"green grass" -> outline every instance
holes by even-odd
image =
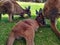
[[[46,27],[40,27],[36,33],[35,37],[35,41],[34,39],[35,42],[35,45],[60,45],[60,39],[57,38],[57,37],[50,27],[50,22],[51,21],[47,20],[46,19],[47,25]],[[2,20],[0,20],[0,45],[5,45],[10,32],[12,28],[16,23],[17,22],[20,20],[24,19],[22,18],[17,17],[19,16],[16,17],[15,15],[15,18],[13,22],[8,22],[8,16],[6,15],[2,15]],[[32,14],[31,12],[32,17],[30,18],[34,19],[36,17],[35,14],[35,10],[37,9],[38,11],[39,8],[43,8],[44,4],[42,3],[34,3],[26,2],[28,3],[23,2],[19,3],[21,2],[18,2],[23,8],[30,5],[31,6],[31,10]],[[21,40],[16,40],[14,43],[14,45],[25,45],[25,40],[23,39],[19,39]],[[60,19],[58,19],[57,22],[57,26],[60,31]]]
[[[35,3],[27,2],[29,3],[22,2],[24,3],[20,2],[22,3],[18,2],[18,4],[19,4],[24,8],[28,6],[31,6],[31,11],[32,13],[30,14],[35,15],[35,11],[37,8],[37,10],[44,7],[42,6],[45,4],[41,3]],[[36,6],[37,6],[37,7],[36,8]]]

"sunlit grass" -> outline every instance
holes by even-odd
[[[21,8],[22,6],[25,10],[25,7],[30,6],[31,6],[31,14],[34,15],[35,15],[35,10],[39,10],[39,9],[44,7],[44,5],[43,7],[44,3],[38,3],[26,2],[28,3],[24,2],[19,2],[17,3],[21,5]],[[37,6],[37,7],[36,8],[36,6]]]
[[[60,18],[58,18],[59,23],[60,22]]]

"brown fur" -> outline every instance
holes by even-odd
[[[16,38],[23,37],[26,39],[26,45],[34,45],[34,40],[35,32],[36,30],[39,26],[36,20],[28,19],[26,20],[24,20],[17,23],[13,28],[8,40],[7,45],[13,45],[13,43]]]
[[[45,21],[44,20],[42,21],[38,21],[43,19],[43,17],[41,18],[42,15],[38,14],[41,16],[37,16],[35,20],[31,19],[27,19],[19,22],[14,26],[9,36],[7,43],[7,45],[13,45],[15,39],[20,37],[24,37],[26,40],[26,45],[34,45],[34,43],[35,31],[37,31],[37,30],[39,26],[43,26],[45,24],[41,23]]]
[[[5,13],[6,14],[6,13],[9,14],[9,20],[10,20],[11,16],[10,16],[11,14],[10,13],[12,13],[14,9],[13,9],[14,6],[13,5],[12,1],[9,0],[5,0],[5,1],[3,0],[3,1],[0,1],[1,4],[0,7],[1,8],[0,14]],[[3,12],[1,13],[1,11]],[[1,7],[2,7],[2,8]]]
[[[44,6],[43,12],[45,17],[49,19],[50,19],[51,23],[51,27],[57,36],[60,37],[60,33],[57,28],[55,23],[56,19],[60,16],[60,0],[54,0],[50,1],[52,0],[47,0]]]
[[[14,1],[5,1],[4,3],[3,1],[1,7],[5,8],[4,9],[5,11],[6,9],[5,13],[10,14],[9,15],[9,19],[10,23],[12,20],[12,16],[15,14],[20,15],[22,18],[24,14],[28,14],[28,16],[31,16],[29,14],[31,14],[30,9],[24,9],[18,4]],[[4,12],[1,12],[3,13],[4,13]],[[2,10],[3,11],[3,8]]]

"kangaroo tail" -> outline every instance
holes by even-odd
[[[10,34],[8,39],[6,45],[13,45],[15,38],[13,30]]]

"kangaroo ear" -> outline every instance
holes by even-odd
[[[28,10],[29,9],[32,7],[28,6]]]
[[[39,10],[36,10],[36,14],[37,16],[39,12],[37,11]]]
[[[42,8],[40,8],[39,11],[40,13],[42,10]]]

